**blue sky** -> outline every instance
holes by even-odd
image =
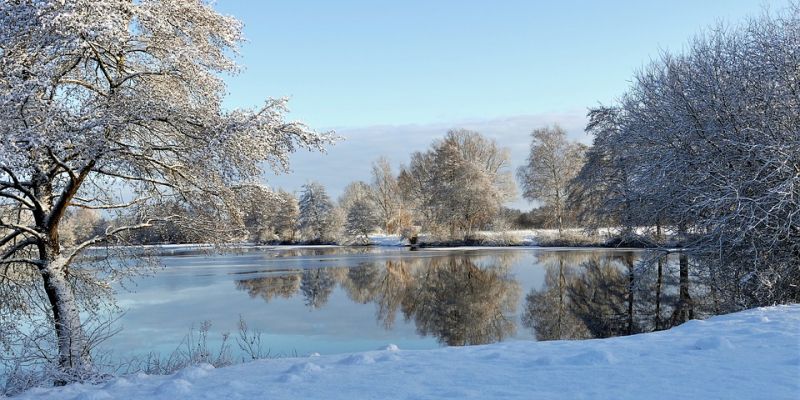
[[[591,141],[582,131],[587,107],[611,102],[625,90],[634,72],[663,50],[680,51],[688,39],[720,21],[732,23],[760,14],[763,7],[780,8],[786,1],[735,0],[651,1],[247,1],[219,0],[215,7],[244,21],[247,41],[238,60],[246,70],[228,80],[228,107],[251,107],[259,104],[267,97],[289,96],[293,119],[301,119],[317,129],[334,129],[348,140],[335,146],[327,155],[299,154],[292,158],[294,173],[278,177],[266,176],[268,183],[294,190],[309,180],[320,180],[335,197],[350,180],[368,179],[369,161],[383,154],[397,165],[407,161],[410,151],[421,150],[451,127],[476,128],[511,149],[513,167],[522,164],[527,151],[528,134],[534,127],[560,122],[576,140]],[[524,208],[526,203],[520,200],[513,205]]]

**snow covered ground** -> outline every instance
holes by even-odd
[[[391,345],[382,350],[353,354],[265,360],[219,369],[206,365],[189,368],[170,376],[129,375],[98,385],[73,384],[63,388],[33,389],[17,397],[21,399],[136,399],[411,399],[434,398],[557,399],[800,399],[800,305],[762,308],[688,323],[667,331],[600,340],[539,342],[515,341],[482,346],[406,351]]]
[[[476,232],[475,236],[479,237],[482,240],[488,245],[507,246],[511,245],[516,246],[530,246],[537,245],[542,238],[554,238],[558,235],[557,230],[550,230],[540,229],[538,230],[517,230],[498,232],[486,231]],[[369,241],[371,245],[380,246],[405,246],[409,244],[408,240],[402,238],[398,235],[394,234],[376,234],[369,234]],[[419,240],[423,243],[431,240],[426,234],[422,234]]]
[[[377,246],[385,246],[390,247],[405,246],[409,244],[407,240],[400,237],[400,235],[392,234],[370,234],[369,237],[370,244]]]

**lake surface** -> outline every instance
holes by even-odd
[[[123,330],[103,345],[121,355],[139,355],[152,351],[167,355],[179,345],[190,329],[210,320],[209,341],[218,344],[224,331],[235,337],[240,316],[253,329],[263,331],[262,342],[272,356],[340,353],[378,349],[393,343],[403,349],[423,349],[449,345],[468,345],[510,340],[574,339],[611,336],[668,327],[679,303],[679,270],[673,259],[657,268],[642,267],[644,252],[600,249],[491,248],[483,249],[428,249],[344,247],[277,247],[245,249],[231,254],[208,254],[193,249],[172,249],[159,258],[163,266],[154,276],[138,278],[118,293],[119,304],[125,312],[118,324]],[[700,299],[703,289],[692,289]]]

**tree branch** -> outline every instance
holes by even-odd
[[[38,260],[18,258],[12,259],[0,259],[0,265],[16,264],[21,263],[25,263],[33,265],[40,267],[44,265],[43,260]],[[12,280],[6,276],[4,276],[7,280]]]
[[[89,199],[84,199],[74,198],[74,200],[81,201],[85,203],[78,203],[72,202],[68,204],[71,206],[87,209],[104,210],[127,208],[145,201],[152,197],[147,196],[149,197],[139,198],[127,203],[109,204],[105,204],[97,205],[85,204],[93,201]]]
[[[96,236],[83,242],[72,248],[66,259],[66,264],[68,265],[83,250],[93,245],[104,242],[120,233],[128,231],[141,229],[153,226],[155,222],[166,222],[177,217],[176,215],[163,218],[150,218],[139,224],[123,226],[111,229],[109,226],[104,234]]]
[[[95,169],[93,172],[104,175],[125,180],[137,181],[141,182],[145,182],[160,186],[164,186],[174,188],[175,186],[165,181],[144,177],[137,177],[135,176],[122,174],[101,169]]]
[[[0,255],[0,260],[6,260],[11,258],[15,254],[26,247],[30,245],[36,244],[40,241],[35,238],[30,237],[25,240],[18,243],[10,248],[1,256]]]
[[[7,182],[3,182],[3,186],[17,190],[25,195],[33,204],[33,208],[38,211],[41,212],[43,209],[38,199],[27,187],[31,187],[33,183],[27,182],[21,182],[13,172],[7,167],[2,167],[1,169],[10,177],[12,181],[10,185],[7,185]]]

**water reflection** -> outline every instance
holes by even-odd
[[[237,289],[245,291],[252,297],[259,297],[268,302],[276,297],[289,298],[295,295],[300,288],[302,276],[302,273],[290,273],[288,274],[276,275],[244,280],[235,281]]]
[[[330,267],[309,269],[276,275],[236,281],[237,288],[248,292],[251,297],[259,297],[268,302],[277,296],[288,298],[300,293],[309,309],[323,308],[337,283],[352,301],[362,304],[376,304],[376,318],[387,330],[392,327],[398,314],[415,323],[419,335],[436,337],[441,343],[449,345],[466,345],[496,342],[514,334],[516,327],[514,319],[520,295],[520,285],[508,271],[513,257],[506,256],[477,259],[466,256],[457,257],[448,256],[435,258],[365,262],[351,268]]]
[[[420,336],[430,336],[447,345],[469,345],[495,342],[516,335],[518,326],[524,327],[540,340],[601,338],[669,328],[692,318],[719,312],[719,295],[709,290],[707,272],[683,255],[640,252],[608,251],[542,251],[536,253],[535,263],[525,266],[519,265],[519,252],[502,252],[479,255],[467,253],[445,254],[441,256],[369,258],[345,266],[305,267],[271,271],[262,276],[235,281],[236,288],[268,303],[278,298],[301,298],[308,310],[319,310],[325,307],[337,287],[355,304],[374,304],[377,324],[391,331],[399,315],[413,325]],[[543,278],[521,299],[522,287],[517,275],[523,267],[532,270],[545,269]]]
[[[489,343],[501,340],[514,333],[516,325],[510,316],[514,315],[520,292],[519,285],[508,272],[508,264],[497,264],[481,268],[474,264],[469,258],[459,257],[433,262],[426,268],[420,268],[405,293],[406,297],[402,303],[404,316],[415,321],[418,332],[423,335],[433,335],[443,343],[450,345],[464,345]]]
[[[308,269],[303,271],[301,280],[300,289],[304,297],[306,306],[313,308],[319,308],[326,304],[336,284],[331,268],[320,268],[316,269]]]
[[[707,271],[682,254],[646,253],[624,253],[605,256],[589,255],[580,256],[573,253],[555,252],[541,254],[538,261],[546,267],[546,277],[542,288],[532,290],[528,293],[522,320],[524,326],[532,330],[538,340],[601,338],[665,329],[682,323],[697,316],[706,316],[720,312],[718,305],[708,296],[710,292],[707,277]]]
[[[571,339],[582,339],[592,337],[585,325],[576,314],[571,312],[571,298],[567,293],[568,288],[567,283],[575,280],[579,275],[577,266],[587,256],[563,252],[557,253],[547,253],[539,257],[539,262],[543,264],[546,269],[544,287],[540,290],[531,290],[526,297],[526,306],[522,318],[523,325],[533,330],[538,340]]]
[[[353,301],[363,304],[372,303],[376,304],[376,318],[387,329],[391,329],[394,324],[396,315],[403,305],[407,291],[413,279],[411,262],[404,260],[385,260],[382,267],[376,262],[361,264],[349,271],[347,279],[342,282],[342,287]]]

